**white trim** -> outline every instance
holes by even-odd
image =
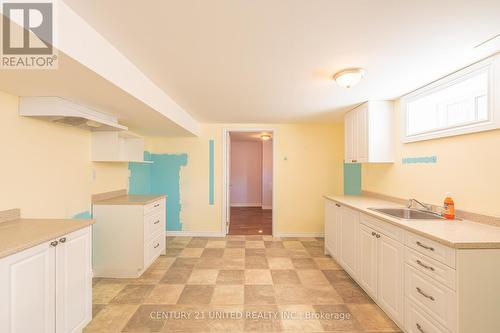
[[[322,238],[324,237],[324,233],[316,233],[300,232],[296,233],[278,232],[280,233],[276,233],[275,237],[322,237]]]
[[[233,207],[262,207],[262,203],[231,203],[230,206]]]
[[[500,128],[500,95],[496,90],[499,85],[500,75],[500,55],[495,55],[455,72],[436,81],[428,85],[418,89],[402,97],[400,105],[401,119],[401,142],[407,143],[460,135],[497,129]],[[489,79],[488,101],[489,115],[489,120],[440,129],[430,131],[407,136],[406,134],[407,128],[406,105],[408,102],[420,97],[425,96],[434,92],[450,86],[462,81],[477,73],[485,70],[488,71]]]
[[[221,231],[225,236],[228,232],[228,228],[226,228],[227,210],[226,204],[227,200],[227,196],[228,184],[226,184],[227,170],[229,166],[227,144],[227,137],[229,132],[266,132],[272,135],[273,160],[272,167],[272,177],[273,181],[272,186],[272,203],[274,207],[276,200],[276,160],[277,162],[276,155],[276,131],[274,127],[258,128],[243,128],[239,127],[233,128],[222,128],[222,179],[221,183],[222,191],[222,202],[221,206],[222,212],[221,227]],[[272,207],[272,234],[275,235],[276,231],[276,209]]]
[[[273,208],[272,205],[263,205],[261,206],[263,210],[271,210]]]
[[[225,237],[226,235],[227,234],[221,232],[203,231],[167,231],[166,235],[169,237],[171,236],[182,237],[180,236],[189,237]]]

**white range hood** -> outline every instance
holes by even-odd
[[[129,129],[119,124],[117,118],[91,109],[87,107],[59,97],[21,97],[19,105],[19,114],[22,116],[28,116],[75,127],[92,131],[123,131]]]

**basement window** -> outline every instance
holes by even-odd
[[[493,107],[494,95],[494,81],[498,81],[498,68],[498,57],[492,57],[448,76],[405,96],[401,100],[401,108],[403,123],[403,142],[412,142],[483,131],[500,128],[500,106]]]

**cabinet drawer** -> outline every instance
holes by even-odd
[[[163,212],[155,212],[153,213],[148,215],[144,217],[144,239],[149,239],[152,235],[157,233],[160,231],[165,230],[165,217]]]
[[[455,269],[455,251],[454,249],[428,239],[406,231],[405,241],[405,245],[415,250],[451,267]]]
[[[419,271],[431,277],[437,281],[443,284],[451,289],[456,290],[456,273],[455,269],[454,269],[418,252],[407,247],[405,247],[405,262],[412,266]]]
[[[160,200],[153,202],[144,206],[144,215],[147,215],[157,211],[165,210],[165,199],[160,199]]]
[[[408,333],[448,333],[449,331],[443,328],[428,315],[423,311],[414,303],[408,298],[405,301],[405,328]]]
[[[360,213],[360,222],[383,234],[400,242],[403,242],[403,230],[395,226],[394,226],[387,222],[381,221],[375,218],[365,214]]]
[[[146,267],[148,265],[158,257],[165,248],[165,236],[164,232],[159,232],[158,234],[153,237],[150,241],[145,243],[144,255],[145,257],[144,259]]]
[[[405,264],[405,294],[410,300],[423,309],[435,320],[441,325],[448,328],[454,333],[456,329],[457,296],[455,292],[438,283],[426,275],[420,273],[410,265]]]

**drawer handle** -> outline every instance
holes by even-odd
[[[64,237],[60,239],[59,242],[61,243],[65,243],[66,241],[66,237]]]
[[[160,223],[160,220],[158,220],[153,223],[156,224]]]
[[[428,250],[432,251],[436,251],[435,250],[433,247],[427,246],[418,241],[417,240],[416,244],[421,247]]]
[[[423,267],[429,270],[434,271],[436,270],[434,268],[423,263],[420,260],[416,260],[417,264],[418,264]]]
[[[424,331],[419,323],[416,323],[416,328],[417,328],[419,332],[424,333],[426,332]]]
[[[338,204],[334,204],[338,207],[340,207],[342,206]]]
[[[160,244],[158,242],[154,247],[155,249],[159,247]]]
[[[376,236],[376,233],[374,232],[370,233],[373,235],[371,236]]]
[[[418,292],[425,297],[431,300],[431,301],[435,301],[435,300],[433,296],[428,295],[424,292],[418,287],[416,287],[417,292]]]
[[[377,233],[376,236],[376,238],[380,238],[381,236],[381,235]]]
[[[159,202],[158,204],[155,204],[154,207],[159,207],[160,206]]]
[[[49,244],[54,247],[58,245],[58,241],[53,241]]]

